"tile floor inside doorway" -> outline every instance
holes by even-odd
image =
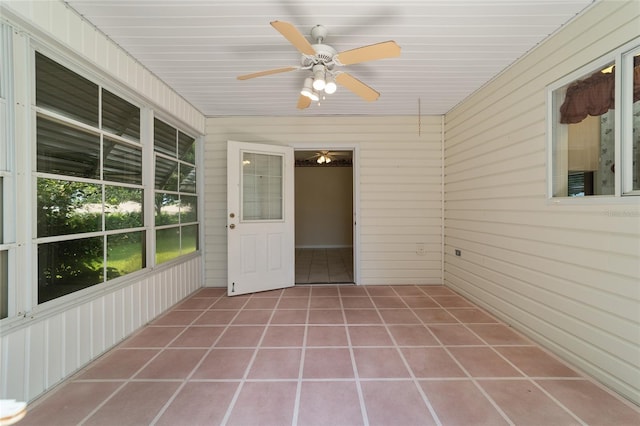
[[[353,283],[353,250],[351,246],[347,248],[296,248],[295,253],[295,284],[301,284],[326,283]]]
[[[201,289],[29,407],[29,412],[19,426],[34,425],[307,425],[575,425],[640,425],[640,409],[592,381],[465,299],[442,286],[397,286],[309,285],[245,296],[226,297],[223,289]]]

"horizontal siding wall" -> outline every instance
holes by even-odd
[[[60,0],[2,0],[0,7],[2,14],[17,24],[37,33],[32,36],[37,39],[42,37],[49,41],[54,40],[74,53],[128,87],[140,97],[144,97],[158,109],[187,125],[200,134],[204,132],[205,118],[199,111],[106,36]]]
[[[44,318],[33,317],[25,318],[25,325],[3,335],[0,342],[0,398],[31,401],[68,377],[184,298],[201,287],[201,257],[197,256],[188,261],[161,270],[127,286],[55,315]]]
[[[441,117],[423,117],[420,124],[417,117],[235,117],[207,119],[204,165],[205,175],[205,280],[207,286],[227,286],[226,207],[226,146],[228,140],[293,146],[298,149],[340,148],[352,146],[358,148],[359,158],[354,159],[355,180],[359,188],[359,250],[360,274],[358,284],[442,284],[441,261],[441,144],[442,132]],[[425,255],[417,255],[416,250],[418,244],[424,245]]]
[[[546,85],[640,35],[640,2],[601,1],[447,115],[445,121],[445,283],[501,316],[505,320],[634,402],[640,402],[640,198],[621,203],[554,204],[546,200]],[[461,249],[461,258],[454,255],[455,249]]]

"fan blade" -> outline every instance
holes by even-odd
[[[337,64],[342,65],[347,65],[376,60],[400,56],[401,48],[393,40],[379,43],[358,48],[338,53],[334,58]]]
[[[245,80],[253,78],[265,76],[269,75],[297,70],[299,68],[297,67],[284,67],[286,68],[281,68],[262,71],[250,74],[238,76],[237,79],[240,80]]]
[[[300,95],[297,105],[297,108],[300,109],[305,109],[309,107],[311,103],[311,99],[303,95]]]
[[[368,101],[373,101],[377,100],[380,95],[379,93],[359,80],[347,73],[341,73],[336,76],[336,82],[341,85],[345,87],[357,95]]]
[[[278,31],[295,47],[302,53],[308,55],[314,56],[317,54],[309,42],[298,30],[295,26],[287,22],[281,21],[274,21],[270,24]]]

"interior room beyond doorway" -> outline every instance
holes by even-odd
[[[296,249],[295,270],[295,284],[326,283],[354,283],[353,263],[353,151],[319,150],[295,150],[295,245]]]

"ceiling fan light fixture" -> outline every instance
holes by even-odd
[[[335,80],[333,76],[329,74],[327,74],[325,87],[324,88],[325,93],[330,94],[336,93],[337,87]]]
[[[323,154],[322,156],[321,156],[317,159],[317,163],[319,164],[323,164],[325,162],[325,158]]]
[[[306,77],[308,78],[305,78],[303,87],[300,93],[300,94],[309,98],[313,100],[313,89],[312,85],[314,80],[310,77]]]
[[[326,82],[325,81],[325,67],[322,65],[314,65],[313,70],[314,77],[313,84],[313,88],[318,91],[321,91],[325,89]]]

